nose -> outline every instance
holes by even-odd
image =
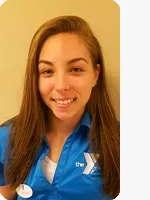
[[[62,76],[57,76],[55,84],[55,87],[57,92],[65,91],[69,89],[69,84],[66,76],[62,75],[64,76],[60,75]]]

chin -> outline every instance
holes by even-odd
[[[66,121],[70,119],[71,119],[72,116],[68,114],[70,113],[65,112],[67,113],[60,113],[56,112],[58,113],[54,113],[55,117],[59,119],[59,120]]]

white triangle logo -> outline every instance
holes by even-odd
[[[93,169],[94,165],[94,164],[96,160],[94,160],[92,159],[93,155],[92,157],[89,153],[84,153],[85,158],[87,163],[87,165],[84,171],[83,170],[83,174],[89,174],[92,169]]]

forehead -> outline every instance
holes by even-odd
[[[77,57],[82,57],[89,61],[90,63],[90,55],[86,43],[85,45],[85,41],[79,35],[71,33],[61,33],[54,36],[48,38],[44,44],[41,50],[40,54],[39,59],[45,59],[50,60],[53,62],[59,61],[62,60],[66,61]]]

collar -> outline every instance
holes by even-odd
[[[86,109],[81,120],[79,124],[79,128],[81,126],[87,126],[90,130],[91,125],[91,121],[89,113],[87,109]]]

